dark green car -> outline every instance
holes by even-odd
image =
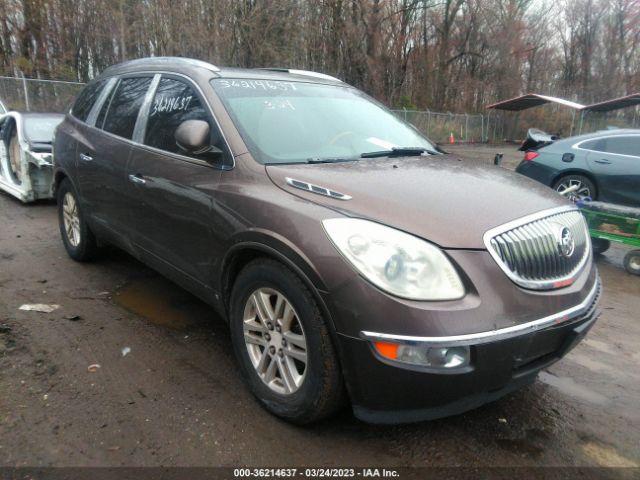
[[[590,198],[594,200],[616,204],[640,207],[640,130],[620,129],[602,131],[541,144],[538,148],[534,147],[527,150],[524,159],[518,166],[516,171],[555,189],[561,193],[570,189],[569,197],[575,199]]]

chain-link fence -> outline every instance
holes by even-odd
[[[520,141],[526,137],[528,129],[537,128],[549,133],[563,137],[587,133],[608,128],[640,128],[640,107],[623,109],[605,113],[572,110],[556,105],[547,107],[527,110],[519,112],[488,110],[486,114],[464,114],[442,113],[429,111],[393,110],[396,115],[415,126],[429,138],[438,143],[448,143],[452,134],[455,143],[500,143],[512,141]]]
[[[412,124],[432,140],[439,143],[444,143],[449,142],[452,136],[456,143],[461,142],[469,143],[486,141],[487,135],[487,131],[486,116],[479,114],[460,114],[435,112],[428,110],[424,111],[406,110],[394,110],[393,112],[402,119]]]
[[[85,84],[74,82],[8,77],[0,76],[0,100],[8,110],[64,113],[69,107],[74,98]]]
[[[611,128],[631,128],[635,129],[640,128],[640,107],[623,109],[608,112],[599,112],[587,111],[582,113],[576,120],[576,134],[585,133]]]

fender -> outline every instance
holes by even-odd
[[[326,287],[319,274],[309,258],[295,244],[285,237],[275,232],[262,229],[250,229],[233,236],[221,264],[220,275],[216,282],[222,292],[227,287],[225,275],[238,253],[248,250],[256,250],[261,251],[281,261],[308,280],[313,288],[326,291]]]
[[[55,199],[60,182],[65,178],[71,183],[75,190],[78,194],[78,200],[83,203],[82,199],[75,181],[71,175],[62,167],[55,165],[53,174],[54,178],[53,185],[53,195]]]
[[[242,254],[252,252],[273,258],[281,262],[297,274],[313,294],[322,312],[329,321],[332,333],[336,331],[332,315],[321,294],[327,292],[326,286],[312,263],[300,249],[288,239],[274,232],[260,229],[253,229],[236,234],[233,238],[231,244],[222,260],[219,277],[217,281],[216,289],[222,293],[225,310],[228,312],[228,299],[233,279],[237,273],[236,269],[238,260],[242,258]]]

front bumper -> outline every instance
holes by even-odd
[[[601,288],[597,279],[592,289],[580,304],[547,317],[511,327],[473,334],[444,337],[419,337],[362,332],[360,339],[338,334],[343,360],[343,370],[348,385],[355,415],[362,420],[373,423],[400,423],[432,419],[458,414],[496,399],[533,381],[540,370],[561,358],[583,338],[599,316],[597,305]],[[372,347],[371,341],[376,339],[413,344],[444,346],[469,345],[471,349],[471,366],[460,373],[448,372],[436,373],[404,365],[402,367],[377,355]]]

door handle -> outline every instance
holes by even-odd
[[[146,184],[146,181],[141,175],[137,174],[130,174],[129,176],[129,180],[134,183],[143,185]]]
[[[602,164],[611,164],[612,162],[606,159],[598,159],[593,161],[595,161],[595,163]]]
[[[80,160],[84,161],[89,162],[93,160],[93,157],[89,155],[84,153],[80,153],[79,156]]]

